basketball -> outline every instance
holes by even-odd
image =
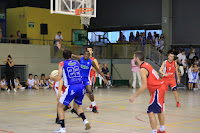
[[[53,77],[57,76],[59,71],[57,70],[53,70],[51,73],[51,74]]]

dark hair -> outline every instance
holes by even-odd
[[[80,55],[83,55],[81,52]]]
[[[7,55],[9,56],[7,57],[12,59],[11,55]]]
[[[139,61],[144,61],[144,53],[141,51],[136,51],[135,53],[134,51],[135,57],[137,57],[141,60]]]
[[[61,31],[57,31],[59,32],[56,34],[60,33],[61,35]]]
[[[93,50],[93,47],[92,46],[88,46],[87,48],[86,46],[86,51],[88,48],[92,48]]]
[[[41,74],[41,78],[43,75],[45,78],[45,74]]]
[[[6,78],[3,76],[2,75],[1,80]]]
[[[35,78],[37,76],[38,78],[38,75],[34,75]]]
[[[66,59],[72,58],[71,57],[72,53],[73,52],[68,49],[65,49],[63,52],[63,58]]]
[[[189,47],[193,47],[193,45],[189,45]]]
[[[175,53],[171,51],[166,54],[169,56],[171,54],[175,55],[173,54]]]
[[[29,76],[33,75],[32,76],[34,75],[31,73],[30,72]]]
[[[185,49],[182,49],[181,52],[185,52]]]
[[[20,80],[20,77],[17,77],[15,78]]]

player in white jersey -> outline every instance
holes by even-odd
[[[28,89],[35,89],[35,80],[33,79],[33,75],[31,74],[29,74],[29,78],[27,79],[26,84],[28,87]]]
[[[2,77],[1,80],[0,84],[0,88],[3,90],[7,90],[8,88],[5,78],[6,77]]]
[[[24,89],[26,88],[22,86],[19,81],[20,79],[20,77],[16,77],[16,79],[14,79],[15,87],[18,89]]]

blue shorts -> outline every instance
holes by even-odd
[[[77,84],[73,85],[69,85],[66,89],[64,93],[61,97],[59,101],[61,101],[59,102],[67,106],[70,104],[73,99],[74,99],[75,103],[79,105],[82,105],[82,101],[84,97],[85,93],[85,89],[83,85],[84,84]]]
[[[87,79],[83,79],[83,84],[85,88],[87,85],[90,85],[90,83],[89,79],[85,80]]]

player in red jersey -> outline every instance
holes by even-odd
[[[134,53],[134,58],[136,65],[138,65],[140,68],[140,73],[142,81],[142,85],[139,89],[129,100],[131,102],[132,102],[137,98],[135,97],[139,96],[147,87],[151,95],[151,97],[149,105],[147,112],[149,117],[150,124],[152,129],[152,133],[166,133],[164,129],[164,126],[165,118],[163,113],[164,103],[165,88],[164,81],[162,81],[158,75],[158,74],[153,68],[151,65],[145,62],[144,61],[144,56],[143,52],[139,51],[138,51]],[[155,114],[159,115],[158,116],[159,121],[160,125],[160,128],[157,132],[157,122]]]
[[[165,60],[162,64],[162,66],[161,66],[159,71],[163,76],[164,83],[166,87],[166,91],[168,90],[168,86],[170,86],[171,90],[174,93],[177,104],[177,107],[181,107],[180,103],[179,102],[179,96],[177,91],[177,87],[176,83],[175,74],[176,72],[177,78],[177,82],[179,85],[180,81],[180,77],[178,71],[177,63],[174,60],[174,53],[170,52],[172,53],[168,53],[168,60]]]
[[[93,66],[90,72],[90,78],[92,89],[93,92],[93,88],[95,84],[96,80],[96,70]],[[90,94],[86,92],[87,97],[89,98],[91,102],[91,106],[86,109],[92,109],[95,105],[96,107],[97,111],[98,110],[98,106],[97,106],[95,101],[94,100],[94,94],[92,95],[88,95]],[[99,68],[98,62],[97,59],[96,59],[92,56],[93,54],[93,48],[92,47],[88,47],[87,50],[88,52],[89,50],[90,56],[89,58],[94,61],[95,65]]]

